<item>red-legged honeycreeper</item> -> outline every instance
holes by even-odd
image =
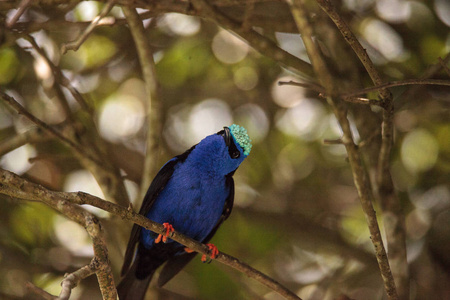
[[[166,263],[160,273],[157,286],[161,287],[177,274],[197,253],[188,251],[184,246],[167,237],[171,231],[175,230],[203,243],[207,243],[213,236],[223,221],[227,219],[231,212],[234,199],[234,185],[233,174],[245,158],[249,155],[252,145],[246,130],[240,126],[234,124],[215,134],[206,137],[200,142],[182,154],[171,159],[161,168],[148,189],[139,213],[154,221],[163,224],[167,230],[167,234],[163,236],[152,232],[134,224],[128,244],[121,273],[123,277],[117,288],[120,300],[139,300],[143,299],[151,279],[157,268]],[[214,245],[208,244],[213,254],[218,252]]]

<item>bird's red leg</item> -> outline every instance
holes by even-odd
[[[185,252],[190,253],[195,252],[195,251],[187,247],[185,247],[184,250]]]
[[[164,243],[168,242],[167,241],[167,239],[171,233],[175,231],[173,227],[170,223],[163,223],[163,225],[166,230],[166,231],[165,235],[159,234],[157,238],[155,239],[155,243],[158,243],[162,241]]]
[[[219,253],[219,252],[218,248],[213,244],[206,244],[210,250],[211,251],[210,258],[214,260]],[[195,252],[195,251],[187,247],[185,247],[184,250],[185,252],[190,253]],[[207,262],[207,255],[205,254],[203,254],[201,258],[202,262]]]
[[[219,252],[218,248],[213,244],[206,244],[210,250],[211,251],[210,258],[214,260],[219,253]],[[206,254],[203,254],[201,258],[202,262],[206,262],[207,261],[207,257]]]

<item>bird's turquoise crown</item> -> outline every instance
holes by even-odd
[[[252,146],[251,142],[253,141],[249,138],[246,128],[245,130],[245,128],[235,124],[232,124],[232,125],[227,128],[229,128],[232,135],[237,142],[243,150],[244,155],[248,156],[251,150]]]

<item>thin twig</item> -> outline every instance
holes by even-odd
[[[78,38],[75,42],[66,43],[61,46],[61,50],[64,55],[68,50],[70,50],[77,51],[79,48],[84,42],[99,23],[103,17],[105,17],[111,10],[114,6],[115,4],[115,0],[108,0],[106,4],[103,8],[99,15],[94,18],[90,24]]]
[[[342,18],[333,5],[329,0],[315,0],[319,5],[328,15],[339,29],[345,39],[352,48],[364,66],[367,72],[376,86],[380,85],[383,83],[375,67],[367,53],[349,27],[346,23]],[[381,98],[385,101],[389,101],[390,98],[392,98],[389,91],[381,87],[380,92]]]
[[[368,93],[368,92],[377,91],[384,88],[411,85],[433,85],[450,86],[450,80],[426,79],[411,79],[405,80],[385,83],[375,86],[366,88],[351,92],[350,92],[337,95],[335,96],[340,97],[347,101],[352,102],[352,98],[356,96]],[[325,89],[319,85],[312,83],[305,83],[297,82],[290,80],[292,81],[279,81],[277,85],[286,85],[297,86],[309,89],[323,94],[325,93]],[[368,104],[373,104],[381,106],[380,100],[371,99],[367,99]],[[363,100],[358,102],[357,99],[355,103],[362,103],[366,101]],[[379,103],[375,103],[376,100]]]
[[[60,192],[52,192],[39,185],[26,181],[19,176],[6,170],[0,169],[0,193],[13,197],[26,200],[39,201],[44,203],[55,209],[67,217],[85,228],[93,243],[95,267],[100,288],[104,299],[113,300],[117,300],[117,293],[115,288],[113,275],[109,260],[107,245],[104,236],[102,227],[98,219],[93,215],[74,203],[71,202],[68,196]]]
[[[158,169],[158,141],[161,135],[161,123],[160,119],[161,111],[161,95],[156,75],[156,66],[154,60],[151,46],[139,15],[136,9],[124,6],[123,11],[125,16],[128,21],[131,33],[135,42],[143,75],[145,83],[147,97],[146,101],[147,117],[146,150],[145,159],[141,182],[140,199],[143,199],[152,180]]]
[[[373,99],[358,97],[343,97],[342,100],[346,101],[346,102],[358,104],[371,105],[380,106],[381,108],[381,101],[377,99]]]
[[[301,76],[308,78],[313,78],[314,74],[311,65],[305,61],[302,60],[282,49],[271,40],[252,29],[248,30],[242,30],[242,24],[236,22],[222,13],[205,0],[192,0],[191,2],[196,12],[197,16],[208,19],[227,29],[232,31],[243,38],[251,46],[264,55],[278,62],[285,67]]]
[[[325,89],[321,86],[317,84],[313,83],[309,83],[297,82],[290,80],[292,81],[278,81],[278,85],[281,86],[286,85],[297,86],[309,89],[314,91],[320,94],[325,94]]]
[[[376,91],[385,88],[401,86],[412,85],[435,85],[450,86],[450,80],[427,79],[408,79],[410,80],[405,80],[393,82],[389,82],[385,83],[375,86],[366,88],[356,91],[342,94],[340,97],[353,97],[359,95],[365,94],[369,92]]]
[[[50,136],[46,131],[44,131],[39,127],[34,127],[29,130],[23,133],[14,135],[9,138],[6,138],[0,142],[0,156],[1,156],[28,143],[32,143],[49,140]]]
[[[378,91],[381,99],[380,106],[384,108],[383,113],[383,120],[381,126],[381,145],[378,157],[376,173],[376,183],[374,181],[375,193],[383,209],[387,240],[389,251],[389,258],[392,262],[392,272],[395,278],[395,283],[391,278],[391,269],[388,264],[380,264],[382,275],[384,281],[387,294],[390,299],[409,299],[409,290],[410,290],[408,265],[406,251],[406,239],[405,220],[398,197],[395,191],[391,176],[390,167],[390,158],[393,141],[393,133],[394,129],[393,118],[394,108],[392,95],[386,87],[383,87],[383,81],[366,51],[356,38],[348,25],[341,16],[330,0],[315,0],[325,13],[329,16],[362,63],[373,82],[375,86],[379,87]]]
[[[323,144],[328,145],[342,145],[343,143],[342,139],[324,139],[323,142]]]
[[[58,192],[49,190],[41,186],[23,179],[19,176],[6,170],[0,169],[0,193],[24,200],[31,200],[43,202],[55,208],[72,219],[73,205],[90,205],[104,210],[120,217],[125,220],[129,220],[147,229],[159,234],[165,234],[165,230],[164,226],[151,220],[124,207],[88,194],[80,192]],[[258,281],[272,290],[278,293],[287,299],[297,300],[301,300],[297,295],[286,288],[272,278],[253,268],[236,258],[222,252],[221,251],[215,260],[231,267]],[[197,252],[210,256],[210,251],[208,247],[178,232],[173,232],[170,238],[175,241]],[[82,221],[77,218],[74,219],[79,223]],[[89,223],[94,223],[95,219],[91,219]],[[97,225],[96,230],[101,230]]]
[[[372,132],[372,134],[370,136],[363,140],[358,143],[358,147],[359,149],[363,148],[372,143],[374,139],[378,136],[379,136],[380,132],[379,130]]]
[[[107,199],[113,201],[120,201],[117,203],[124,204],[129,203],[128,197],[120,173],[119,169],[112,165],[109,161],[104,159],[105,155],[108,151],[107,147],[99,136],[95,126],[93,112],[82,96],[71,84],[69,79],[65,77],[60,68],[53,64],[53,63],[31,35],[26,34],[22,35],[44,59],[51,69],[54,78],[52,88],[58,96],[59,101],[65,112],[70,126],[65,126],[68,136],[77,137],[77,146],[85,152],[75,152],[81,162],[95,177]],[[65,95],[60,86],[66,87],[83,109],[84,112],[87,112],[88,116],[83,123],[83,128],[89,128],[84,132],[89,132],[90,135],[83,134],[80,128],[72,117],[71,111]],[[81,147],[86,144],[89,147]]]
[[[313,32],[306,13],[306,9],[302,0],[288,0],[293,16],[303,40],[317,77],[325,88],[327,92],[327,99],[342,129],[343,135],[341,139],[346,148],[353,175],[354,181],[368,225],[382,277],[385,283],[385,288],[389,299],[397,300],[398,298],[394,280],[391,271],[382,239],[375,211],[372,204],[372,193],[369,182],[368,176],[365,170],[357,147],[354,142],[351,129],[346,110],[341,103],[332,97],[334,89],[334,81],[330,73],[324,60],[321,56],[318,47],[314,42],[312,38]]]
[[[70,108],[67,100],[58,82],[57,77],[59,73],[63,74],[62,73],[59,68],[56,67],[46,53],[37,43],[35,39],[30,35],[26,34],[22,37],[29,42],[35,50],[45,61],[51,70],[53,78],[52,83],[52,88],[56,95],[57,100],[63,109],[67,119],[72,123],[74,122]]]
[[[56,296],[52,295],[40,288],[36,286],[32,283],[31,282],[27,282],[26,285],[26,287],[29,293],[33,293],[34,294],[42,299],[47,300],[56,300],[59,298]]]
[[[60,294],[58,298],[60,300],[68,300],[70,297],[72,289],[76,287],[79,283],[82,280],[90,276],[95,273],[96,273],[97,269],[96,270],[97,264],[96,264],[91,263],[79,269],[74,272],[65,275],[63,280],[61,283],[62,288]]]
[[[48,132],[56,137],[71,148],[72,148],[83,156],[89,159],[94,162],[100,166],[103,165],[97,159],[93,157],[85,151],[82,147],[65,136],[57,130],[39,119],[32,114],[19,103],[12,97],[0,90],[0,95],[3,100],[13,108],[20,114],[24,116],[31,121],[44,130]]]
[[[84,99],[78,91],[71,85],[70,81],[63,73],[60,68],[56,66],[41,47],[37,43],[33,36],[29,34],[22,34],[21,36],[28,41],[40,56],[45,60],[47,64],[50,68],[54,77],[53,83],[52,87],[55,91],[61,104],[69,119],[71,118],[71,112],[64,94],[59,86],[59,84],[67,88],[72,95],[82,108],[92,114],[92,112]]]
[[[16,12],[13,17],[10,18],[6,23],[6,27],[9,28],[13,27],[29,6],[30,5],[32,0],[21,0],[18,10]]]
[[[450,53],[448,53],[442,60],[439,56],[438,61],[438,63],[429,66],[422,74],[419,79],[424,80],[432,78],[434,76],[444,68],[445,72],[446,70],[445,69],[450,60]],[[415,97],[414,95],[416,94],[419,86],[414,86],[411,88],[409,88],[404,91],[396,100],[397,105],[401,105],[406,102],[410,102],[410,99]]]

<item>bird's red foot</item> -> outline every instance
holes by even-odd
[[[162,241],[164,243],[168,242],[167,241],[167,239],[171,233],[175,231],[173,227],[170,223],[163,223],[163,225],[166,230],[166,231],[165,235],[159,234],[157,238],[155,239],[155,243],[158,243]]]
[[[184,250],[185,252],[190,253],[195,252],[195,251],[187,247],[185,247]]]
[[[213,244],[206,244],[210,250],[211,251],[210,258],[214,260],[219,253],[219,252],[218,248]],[[201,258],[202,263],[203,262],[207,262],[207,255],[205,254],[203,254]]]

